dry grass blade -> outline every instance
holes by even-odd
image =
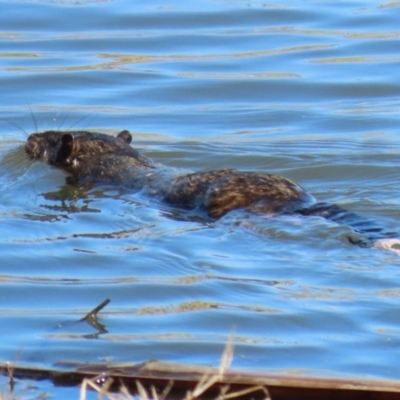
[[[88,386],[97,391],[101,391],[101,388],[90,379],[84,379],[81,384],[79,400],[86,400],[86,394]]]
[[[230,385],[226,385],[220,388],[220,392],[217,398],[216,399],[216,400],[220,400],[225,399],[225,396],[229,389],[230,389]]]
[[[214,368],[213,372],[206,372],[199,380],[193,390],[187,392],[184,400],[197,400],[209,389],[217,383],[223,383],[224,375],[230,366],[233,360],[234,336],[231,335],[222,355],[219,367],[217,371]],[[132,400],[134,399],[126,387],[121,380],[120,392],[116,394],[108,392],[113,379],[107,379],[101,387],[96,383],[105,377],[101,375],[92,379],[86,379],[82,382],[80,400],[86,400],[86,391],[88,386],[98,392],[99,400],[106,396],[110,400]],[[228,394],[231,386],[227,384],[220,387],[218,396],[215,397],[215,400],[229,400],[248,395],[257,391],[262,391],[265,395],[264,400],[272,400],[266,387],[258,385],[239,390]],[[165,400],[171,391],[174,382],[171,379],[160,395],[158,394],[155,386],[151,385],[148,391],[139,380],[136,380],[137,397],[141,400]]]
[[[15,383],[14,377],[13,376],[14,368],[8,361],[6,364],[7,372],[9,380],[9,382],[10,390],[12,391],[14,387]]]
[[[227,369],[229,368],[231,364],[233,359],[234,345],[234,334],[231,334],[226,345],[223,353],[221,359],[219,369],[219,373],[222,379],[222,377]]]
[[[225,400],[243,396],[257,391],[263,391],[265,395],[265,396],[264,400],[271,400],[271,397],[266,387],[258,385],[259,386],[255,386],[235,392],[229,394],[225,394],[222,398]]]
[[[108,394],[108,390],[111,385],[114,379],[110,378],[105,379],[107,380],[100,386],[96,382],[105,378],[101,375],[90,379],[84,379],[82,382],[80,391],[80,395],[79,399],[82,400],[86,400],[86,394],[88,387],[90,387],[96,391],[99,395],[100,400],[103,396]]]
[[[233,333],[230,337],[222,355],[218,373],[213,375],[209,374],[205,374],[200,380],[193,391],[188,391],[184,400],[194,400],[200,397],[208,389],[215,384],[222,381],[225,373],[232,363],[234,350],[234,337]],[[265,400],[270,400],[271,397],[266,387],[259,385],[228,394],[230,386],[226,385],[220,388],[220,392],[216,399],[217,400],[225,400],[237,398],[257,391],[263,391],[265,395]]]
[[[233,358],[234,340],[234,336],[233,333],[230,337],[222,355],[218,372],[218,374],[210,375],[212,374],[205,374],[200,380],[193,391],[188,391],[186,395],[185,400],[194,400],[200,396],[208,389],[216,383],[221,381],[225,372],[231,364]],[[230,389],[228,387],[226,390]]]
[[[126,396],[122,399],[128,400],[132,400],[134,399],[129,392],[128,389],[122,381],[121,380],[120,385],[121,383],[120,390],[121,395]]]
[[[159,400],[165,400],[170,392],[173,386],[174,382],[173,380],[170,380],[167,385],[164,389]]]
[[[147,392],[141,383],[137,379],[136,384],[138,393],[141,400],[149,400],[149,398]]]
[[[154,385],[151,385],[151,390],[152,400],[159,400],[159,398]]]
[[[212,376],[208,374],[205,374],[200,380],[193,391],[188,391],[186,395],[185,400],[193,400],[197,398],[202,395],[205,391],[215,384],[219,379],[219,375],[216,375]]]

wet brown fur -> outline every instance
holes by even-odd
[[[34,160],[41,160],[61,169],[70,174],[69,182],[95,184],[111,184],[144,191],[163,200],[172,205],[186,209],[202,208],[211,218],[219,218],[232,210],[242,208],[250,211],[270,214],[290,212],[307,207],[315,201],[301,186],[283,177],[261,172],[245,172],[228,169],[181,174],[157,164],[138,152],[129,145],[132,138],[128,131],[122,131],[115,137],[108,135],[83,131],[65,132],[49,131],[30,135],[25,146],[27,155]]]
[[[260,212],[269,214],[292,211],[296,208],[304,207],[306,202],[310,202],[311,196],[307,195],[300,186],[283,177],[261,172],[245,172],[227,169],[213,171],[199,172],[178,177],[172,181],[172,186],[168,189],[163,197],[164,200],[179,207],[191,209],[199,206],[207,211],[212,218],[219,218],[234,209],[244,208],[254,212]]]

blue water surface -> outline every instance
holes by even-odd
[[[63,173],[46,165],[28,161],[22,148],[29,133],[50,129],[87,129],[113,134],[128,128],[134,136],[132,146],[161,163],[193,171],[220,168],[274,172],[294,180],[322,201],[332,202],[369,218],[387,230],[397,231],[400,219],[399,199],[400,23],[399,2],[261,1],[220,0],[164,1],[1,1],[0,23],[0,254],[0,359],[36,367],[52,367],[69,360],[81,362],[142,362],[151,359],[216,366],[230,334],[235,331],[234,368],[343,377],[399,379],[398,362],[400,354],[400,256],[392,251],[356,247],[347,240],[353,229],[315,217],[282,216],[273,218],[234,211],[218,221],[208,221],[140,194],[117,188],[94,188],[88,191],[66,185]],[[112,302],[98,315],[106,333],[78,320],[108,297]],[[63,389],[56,388],[53,394],[61,398]]]

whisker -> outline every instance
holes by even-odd
[[[85,115],[79,119],[74,123],[66,129],[68,131],[72,129],[72,128],[84,120],[84,119],[88,118],[88,115],[92,114],[90,113],[86,115]]]
[[[34,123],[35,131],[37,133],[39,132],[38,128],[37,121],[33,112],[28,102],[26,100],[27,104],[28,108],[29,108],[30,112],[31,115]]]
[[[70,115],[70,111],[69,110],[67,114],[66,114],[61,122],[57,128],[57,129],[59,132],[66,121],[67,119]]]
[[[28,137],[30,134],[20,126],[14,122],[12,122],[3,118],[0,118],[0,120],[6,123],[7,123],[15,128],[26,135]]]

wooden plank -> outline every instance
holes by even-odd
[[[267,388],[273,400],[339,400],[389,400],[400,399],[400,381],[386,380],[330,378],[272,373],[267,371],[250,372],[230,369],[222,373],[218,368],[155,361],[151,361],[140,364],[124,363],[118,364],[90,364],[68,363],[59,364],[57,369],[42,369],[13,365],[12,370],[13,377],[20,379],[49,380],[58,386],[80,385],[84,379],[90,379],[101,382],[109,378],[114,378],[114,385],[110,388],[117,391],[121,380],[133,394],[137,392],[137,380],[149,391],[152,384],[160,393],[170,380],[174,382],[172,389],[168,398],[183,398],[187,390],[194,390],[199,381],[206,376],[210,378],[214,377],[215,383],[202,395],[202,399],[214,398],[220,391],[222,387],[230,386],[229,393],[240,391],[258,386],[262,386]],[[266,399],[264,391],[258,390],[238,398]],[[4,375],[9,375],[9,367],[5,364],[0,364],[1,369]]]

